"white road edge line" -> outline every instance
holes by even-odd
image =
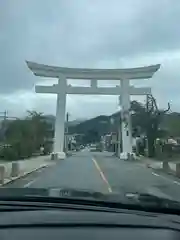
[[[24,188],[27,188],[28,187],[36,181],[38,177],[33,180],[24,185]],[[42,170],[42,168],[45,168],[49,166],[47,165],[42,165],[42,166],[35,169],[34,172],[38,172]]]
[[[157,174],[153,172],[151,173],[155,176],[156,176],[160,177],[169,181],[172,183],[176,184],[180,186],[180,182],[173,180],[167,178],[161,175]]]
[[[180,185],[180,182],[176,181],[173,181],[175,184]]]
[[[151,173],[155,176],[161,177],[160,176],[160,175],[153,172]]]
[[[24,185],[24,188],[27,188],[28,187],[35,182],[36,179],[33,180]]]

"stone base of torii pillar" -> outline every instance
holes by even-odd
[[[120,153],[120,159],[123,160],[136,160],[137,158],[136,154],[132,152],[124,152]]]
[[[63,152],[54,152],[52,153],[51,154],[51,160],[64,160],[66,158],[66,154]]]

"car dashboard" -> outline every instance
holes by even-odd
[[[1,212],[0,217],[0,239],[9,239],[7,240],[16,239],[20,240],[23,239],[32,239],[34,240],[42,238],[43,240],[48,239],[90,239],[104,239],[102,240],[111,239],[140,239],[138,238],[147,239],[164,239],[162,240],[180,238],[180,217],[175,215],[157,214],[135,211],[124,210],[116,212],[91,211],[87,210],[59,209],[61,210],[54,209],[56,210],[36,210],[5,212]]]

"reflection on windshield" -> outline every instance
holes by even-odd
[[[179,98],[179,93],[174,86],[178,86],[178,70],[179,33],[176,28],[179,16],[180,4],[166,3],[162,12],[161,4],[149,5],[142,1],[141,8],[134,8],[134,1],[130,0],[122,4],[96,3],[80,3],[75,6],[60,2],[55,4],[44,2],[43,6],[39,2],[29,1],[26,6],[23,1],[16,5],[6,1],[0,2],[2,30],[0,40],[1,83],[0,138],[0,196],[6,195],[29,195],[31,189],[39,195],[51,192],[51,196],[58,197],[71,197],[101,199],[108,201],[122,200],[129,203],[132,196],[134,202],[134,194],[144,194],[152,202],[157,202],[161,199],[180,201],[180,115],[176,104]],[[142,204],[142,200],[135,203]]]

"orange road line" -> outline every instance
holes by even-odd
[[[101,177],[106,184],[109,192],[112,193],[112,189],[109,183],[101,169],[99,165],[95,159],[93,158],[92,160],[94,163],[96,167],[99,172]]]

